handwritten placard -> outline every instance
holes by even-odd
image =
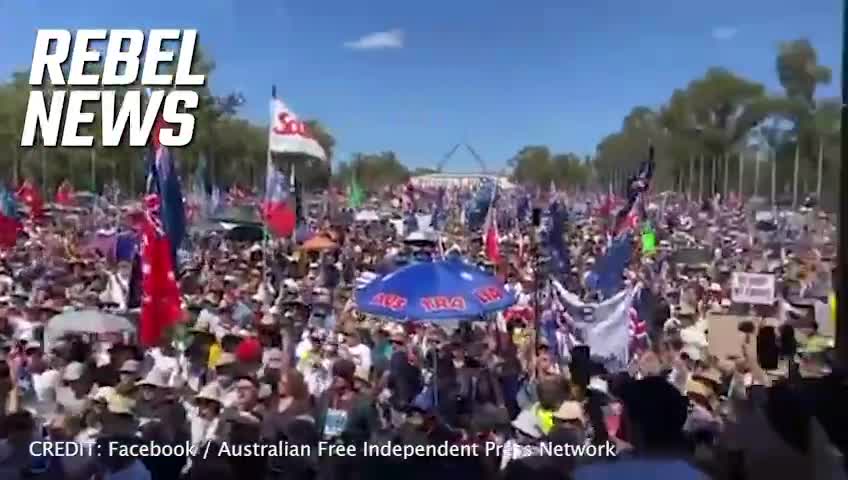
[[[733,272],[731,280],[731,299],[737,303],[745,303],[761,305],[770,305],[774,303],[775,299],[775,277],[771,274]]]

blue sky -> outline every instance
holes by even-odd
[[[773,69],[778,42],[804,36],[819,50],[820,61],[834,69],[834,82],[819,93],[829,97],[839,93],[841,37],[841,0],[715,0],[709,3],[692,0],[431,0],[424,2],[376,0],[367,1],[215,0],[149,0],[133,3],[105,1],[0,0],[0,77],[29,66],[37,28],[197,28],[203,46],[215,59],[218,67],[210,81],[215,92],[239,90],[248,98],[243,115],[265,122],[271,83],[277,84],[279,94],[300,117],[322,119],[337,139],[337,160],[356,152],[394,150],[408,166],[434,165],[457,142],[471,143],[491,168],[499,168],[525,144],[546,144],[558,152],[591,153],[602,137],[618,128],[622,119],[634,105],[661,105],[675,87],[682,87],[711,66],[724,66],[765,84],[771,91],[780,89]],[[445,168],[456,172],[478,168],[470,155],[460,150]]]

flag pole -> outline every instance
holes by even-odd
[[[263,258],[262,284],[266,285],[268,281],[268,261],[269,237],[267,223],[263,222],[262,258]],[[270,132],[269,130],[268,143],[266,154],[266,163],[265,190],[264,195],[267,195],[268,184],[268,180],[270,173],[270,168],[273,164],[273,160],[270,143]],[[276,86],[272,84],[271,96],[273,101],[276,97]],[[273,128],[273,124],[272,124],[269,128]]]

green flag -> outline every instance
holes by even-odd
[[[364,200],[364,194],[357,180],[356,174],[354,173],[351,178],[348,191],[348,204],[349,208],[355,209],[360,207]]]
[[[653,254],[656,250],[656,235],[649,222],[643,226],[642,235],[642,254]]]

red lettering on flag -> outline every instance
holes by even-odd
[[[503,297],[503,292],[498,287],[491,286],[478,289],[474,292],[478,299],[484,304],[489,304],[501,300]]]
[[[465,299],[460,296],[449,297],[445,296],[436,296],[434,297],[426,297],[421,299],[421,304],[424,309],[429,312],[440,311],[464,311],[467,309]]]
[[[274,126],[273,131],[275,134],[284,135],[298,135],[312,139],[312,135],[305,123],[299,120],[288,112],[282,112],[277,116],[278,123]]]
[[[407,305],[407,300],[403,297],[394,294],[378,293],[371,299],[371,304],[383,307],[395,311],[403,309]]]

